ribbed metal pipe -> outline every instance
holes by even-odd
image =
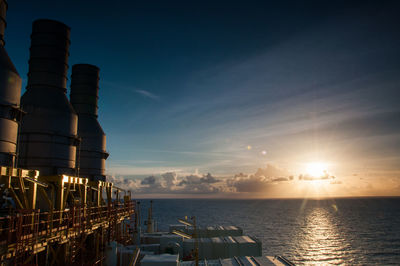
[[[78,115],[84,114],[91,115],[97,117],[98,111],[98,102],[99,80],[99,68],[96,66],[88,64],[76,64],[72,66],[71,86],[70,101]]]
[[[77,156],[77,167],[79,167],[79,175],[83,177],[87,177],[93,180],[100,180],[105,181],[105,161],[108,156],[106,149],[106,137],[97,119],[99,82],[99,68],[93,65],[85,64],[77,64],[72,66],[71,87],[70,100],[79,117],[78,128],[78,134],[81,139],[79,150]]]
[[[61,89],[66,91],[69,49],[70,43],[70,28],[61,22],[42,19],[34,21],[32,29],[30,53],[29,65],[28,82],[27,89],[47,87]]]
[[[19,153],[20,167],[39,170],[42,175],[67,174],[75,174],[75,163],[77,140],[77,123],[78,118],[72,106],[66,96],[66,84],[67,78],[70,37],[70,28],[61,22],[50,20],[42,19],[34,21],[32,29],[28,81],[27,89],[21,99],[21,106],[27,114],[22,118],[21,127]]]
[[[21,79],[18,73],[8,55],[4,47],[4,33],[6,25],[6,18],[7,4],[5,0],[0,0],[0,165],[7,166],[14,166],[14,161],[16,153],[16,149],[18,129],[18,122],[21,116],[20,107]]]

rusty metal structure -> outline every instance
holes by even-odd
[[[135,216],[135,203],[131,198],[130,193],[105,180],[104,163],[107,154],[105,150],[105,137],[97,120],[97,93],[98,69],[89,68],[77,72],[74,84],[79,106],[79,100],[85,100],[85,88],[87,87],[96,103],[84,102],[79,111],[85,116],[85,108],[90,106],[89,119],[82,119],[82,128],[89,125],[84,124],[89,120],[97,123],[94,131],[87,130],[83,134],[85,143],[95,143],[97,148],[84,144],[90,148],[84,151],[97,160],[94,164],[97,168],[91,172],[77,173],[76,168],[80,160],[76,155],[81,139],[77,134],[78,116],[66,95],[66,83],[70,28],[63,23],[51,20],[36,20],[33,24],[31,42],[27,90],[21,98],[22,112],[20,108],[21,80],[4,47],[4,34],[7,5],[6,0],[0,0],[0,207],[0,265],[104,265],[105,249],[109,242],[114,241],[123,244],[131,244],[132,238],[128,233],[129,220]],[[97,84],[86,86],[85,79]],[[79,75],[83,75],[83,81],[79,80]],[[99,134],[91,134],[99,129]]]
[[[114,188],[112,183],[97,181],[90,181],[86,178],[82,178],[63,175],[55,176],[40,176],[38,171],[16,169],[9,167],[0,167],[0,183],[7,189],[14,192],[9,196],[16,202],[17,206],[2,207],[0,219],[0,260],[5,265],[101,265],[105,257],[105,247],[111,240],[126,244],[132,241],[123,220],[129,219],[134,214],[135,204],[131,199],[129,195],[125,195],[123,201],[119,200],[119,188]],[[111,198],[115,189],[116,199]]]

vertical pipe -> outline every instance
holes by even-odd
[[[88,64],[77,64],[72,66],[71,87],[71,91],[70,95],[71,103],[78,115],[78,134],[81,139],[79,150],[77,157],[77,164],[79,167],[79,174],[92,180],[98,180],[105,181],[105,161],[109,155],[106,151],[106,137],[97,119],[98,115],[99,73],[100,69],[96,66]]]
[[[21,99],[21,106],[26,113],[21,122],[21,127],[19,151],[19,162],[21,167],[29,169],[38,169],[42,175],[55,175],[62,174],[73,175],[75,171],[75,163],[77,140],[77,116],[66,96],[66,90],[70,36],[70,28],[63,23],[53,20],[42,19],[34,21],[32,28],[29,68],[27,89]]]
[[[6,14],[8,6],[6,0],[0,0],[0,165],[13,167],[16,155],[18,128],[18,123],[21,116],[20,105],[21,83],[21,79],[17,71],[9,57],[4,47],[5,42],[4,39],[4,34],[6,26]]]

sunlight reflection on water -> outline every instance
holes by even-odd
[[[315,264],[320,264],[328,261],[332,264],[341,264],[344,262],[341,258],[342,252],[346,247],[346,243],[345,239],[341,238],[336,224],[334,224],[332,214],[323,208],[315,208],[303,218],[302,216],[303,221],[300,221],[301,231],[300,229],[295,237],[298,248],[297,252],[301,254],[304,260],[311,260],[315,262]]]
[[[195,215],[199,223],[203,225],[236,225],[242,227],[245,233],[256,237],[263,242],[263,255],[283,255],[298,265],[330,265],[334,264],[355,265],[399,265],[400,257],[400,198],[392,199],[388,198],[374,199],[367,199],[305,200],[164,200],[156,200],[154,206],[154,216],[161,229],[168,230],[168,224],[176,223],[176,219],[188,215]],[[144,201],[142,210],[146,213],[148,201]]]

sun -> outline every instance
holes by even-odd
[[[306,170],[309,175],[313,177],[320,177],[325,175],[326,171],[326,164],[322,162],[311,162],[306,165]]]

